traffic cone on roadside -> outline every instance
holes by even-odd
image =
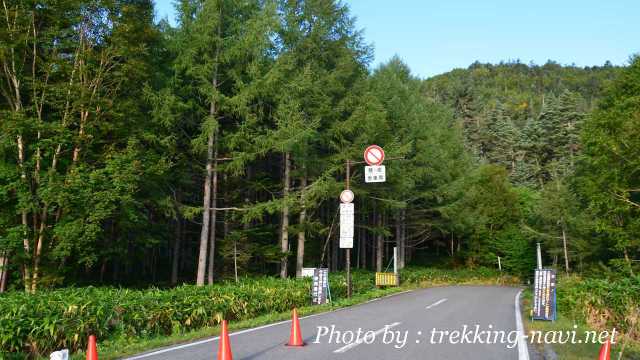
[[[610,340],[607,340],[601,347],[598,360],[610,360],[611,347],[611,343]]]
[[[217,360],[232,360],[233,358],[230,343],[228,329],[227,321],[223,319],[221,333],[219,339],[219,346]]]
[[[295,347],[300,347],[306,345],[303,341],[299,321],[298,315],[296,307],[294,308],[292,314],[292,325],[289,342],[285,345]]]
[[[90,335],[89,337],[87,350],[86,355],[86,360],[98,360],[97,346],[96,337],[95,335]]]

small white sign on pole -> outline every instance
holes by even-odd
[[[354,203],[340,203],[340,248],[353,248],[354,224]]]
[[[314,272],[316,268],[304,268],[303,266],[301,273],[301,277],[313,277],[314,273]]]
[[[386,181],[386,170],[384,164],[379,166],[365,166],[365,183],[377,183]]]

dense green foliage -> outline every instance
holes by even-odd
[[[508,271],[529,274],[534,243],[543,242],[546,260],[567,270],[599,262],[632,272],[638,244],[638,59],[625,68],[609,66],[579,68],[571,65],[476,64],[422,81],[397,57],[369,72],[371,53],[344,4],[331,1],[183,0],[178,3],[179,25],[154,24],[151,2],[98,1],[69,1],[62,7],[39,6],[36,2],[10,2],[4,10],[0,59],[3,65],[0,110],[3,120],[0,141],[0,285],[2,290],[88,283],[149,284],[197,280],[199,284],[229,275],[278,272],[283,277],[307,264],[340,268],[344,260],[335,235],[336,194],[344,187],[346,160],[359,161],[363,147],[374,142],[386,148],[388,180],[385,184],[363,184],[362,166],[351,165],[351,187],[355,190],[358,228],[352,260],[356,267],[381,270],[387,262],[392,241],[399,246],[401,266],[423,250],[447,253],[455,264],[495,266],[499,256]]]
[[[621,270],[633,274],[632,259],[637,261],[640,250],[640,74],[640,58],[636,57],[631,64],[614,83],[596,110],[585,124],[585,130],[583,134],[584,154],[580,164],[575,188],[592,216],[593,225],[598,235],[594,243],[600,253],[612,252],[624,255],[615,261]]]
[[[212,287],[181,286],[171,290],[154,289],[134,290],[110,288],[69,288],[62,290],[46,291],[36,296],[15,293],[3,301],[2,335],[3,349],[10,352],[23,350],[45,354],[49,351],[61,348],[69,348],[75,351],[86,346],[86,334],[92,332],[102,339],[108,339],[113,333],[129,336],[167,335],[177,331],[185,331],[218,324],[222,318],[232,320],[245,319],[269,312],[281,312],[308,302],[308,284],[300,281],[287,281],[266,278],[234,284],[229,283]]]
[[[5,11],[10,25],[0,33],[4,45],[0,58],[10,71],[2,73],[2,121],[0,184],[0,258],[3,264],[2,290],[23,288],[33,293],[39,288],[91,283],[132,284],[203,282],[237,274],[279,272],[284,277],[303,266],[328,265],[333,271],[343,266],[344,254],[338,248],[334,219],[338,195],[346,178],[345,161],[360,161],[365,146],[376,142],[387,151],[388,183],[364,186],[362,165],[351,165],[351,185],[356,194],[359,227],[352,262],[356,267],[382,269],[388,263],[392,237],[400,244],[402,264],[421,249],[449,232],[437,208],[450,200],[446,187],[475,167],[464,147],[462,132],[447,106],[423,97],[422,82],[397,58],[369,73],[370,51],[344,4],[331,1],[213,1],[186,0],[178,2],[179,25],[153,24],[151,2],[98,1],[67,1],[67,8],[40,7],[34,2],[11,2]],[[48,18],[65,18],[63,22],[48,22]]]
[[[618,278],[615,280],[590,278],[570,277],[561,279],[558,288],[558,305],[563,314],[567,314],[572,319],[584,321],[592,327],[599,330],[616,328],[617,331],[632,335],[635,339],[639,339],[640,329],[640,276]]]
[[[424,90],[428,97],[449,104],[464,129],[466,147],[482,163],[497,165],[507,172],[500,175],[498,169],[477,171],[452,187],[454,191],[464,195],[443,209],[456,231],[463,233],[468,245],[467,259],[476,262],[484,256],[484,264],[494,255],[504,257],[511,270],[529,272],[534,242],[542,242],[546,261],[568,272],[575,268],[588,274],[596,262],[632,274],[640,247],[634,239],[638,238],[637,215],[638,159],[638,117],[637,92],[639,59],[633,57],[628,68],[617,68],[609,65],[588,68],[564,67],[551,63],[541,66],[512,63],[496,65],[475,63],[467,69],[461,69],[426,80]]]
[[[337,196],[344,187],[349,163],[350,185],[356,195],[356,232],[350,261],[353,267],[381,271],[389,264],[393,245],[399,247],[399,267],[421,258],[434,259],[449,266],[496,267],[499,257],[506,272],[529,277],[533,266],[535,242],[543,243],[545,265],[589,275],[604,269],[632,276],[638,272],[640,245],[640,58],[631,58],[628,66],[585,67],[512,63],[473,65],[428,79],[418,79],[397,56],[372,70],[371,50],[344,3],[337,1],[253,0],[178,0],[178,25],[153,22],[153,2],[118,0],[66,1],[55,6],[34,1],[8,0],[0,11],[0,120],[0,292],[95,284],[152,286],[211,282],[253,274],[299,274],[303,266],[328,266],[333,272],[343,268],[345,253],[339,248],[336,219]],[[365,185],[361,151],[372,142],[385,147],[387,183]]]
[[[150,337],[184,332],[218,324],[223,318],[234,321],[253,318],[264,314],[286,312],[292,308],[310,305],[310,279],[295,280],[262,277],[244,279],[238,283],[230,282],[203,287],[185,285],[170,289],[156,289],[136,290],[113,288],[70,288],[40,292],[34,295],[16,292],[6,296],[0,304],[0,355],[4,352],[27,352],[45,354],[58,348],[81,349],[86,347],[86,332],[95,333],[102,341],[120,336],[129,337]],[[483,269],[476,271],[448,271],[433,269],[409,268],[401,272],[405,283],[424,284],[456,283],[463,284],[495,284],[503,281],[495,270]],[[354,293],[363,294],[376,288],[370,273],[361,271],[353,273]],[[344,298],[346,291],[344,273],[335,273],[330,276],[331,293],[334,300]],[[514,279],[506,279],[512,283]]]

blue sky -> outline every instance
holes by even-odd
[[[543,0],[529,1],[495,0],[347,0],[351,13],[357,20],[357,27],[364,30],[365,39],[374,46],[375,54],[374,66],[389,59],[396,54],[402,58],[418,76],[427,77],[449,71],[455,68],[466,67],[476,60],[493,63],[518,59],[525,63],[534,62],[541,65],[549,59],[565,64],[575,64],[579,66],[601,65],[608,60],[615,64],[626,64],[631,54],[640,52],[640,0]],[[156,17],[174,19],[173,0],[156,0]]]

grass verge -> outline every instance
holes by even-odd
[[[219,326],[207,327],[193,331],[169,336],[159,336],[147,338],[118,338],[100,342],[98,351],[101,359],[107,360],[116,359],[141,353],[150,350],[198,340],[218,335],[220,330]],[[405,286],[371,290],[365,293],[356,294],[350,299],[339,299],[330,304],[315,306],[307,306],[297,309],[301,317],[313,314],[331,311],[363,303],[370,300],[418,288],[418,284],[409,284]],[[234,331],[256,327],[290,319],[291,315],[289,312],[267,314],[254,318],[233,323],[229,323],[229,330]],[[72,356],[71,360],[80,360],[85,359],[85,353],[77,353]]]
[[[583,342],[575,344],[570,342],[563,344],[540,344],[536,340],[534,346],[539,353],[544,354],[551,351],[557,355],[557,359],[568,360],[597,359],[601,345],[599,343],[593,344],[592,342],[586,343],[583,340],[587,331],[595,331],[599,334],[601,332],[590,327],[584,322],[577,319],[573,319],[566,315],[562,309],[558,308],[558,317],[556,321],[533,321],[531,317],[532,311],[532,291],[528,289],[523,292],[523,305],[522,309],[525,326],[529,336],[534,331],[540,331],[544,334],[551,333],[559,334],[561,331],[563,335],[568,331],[575,331],[576,335],[575,339]],[[616,338],[616,344],[613,345],[610,359],[640,360],[640,343],[624,338]],[[625,342],[624,351],[621,358],[620,353]],[[552,335],[548,335],[550,339]]]

